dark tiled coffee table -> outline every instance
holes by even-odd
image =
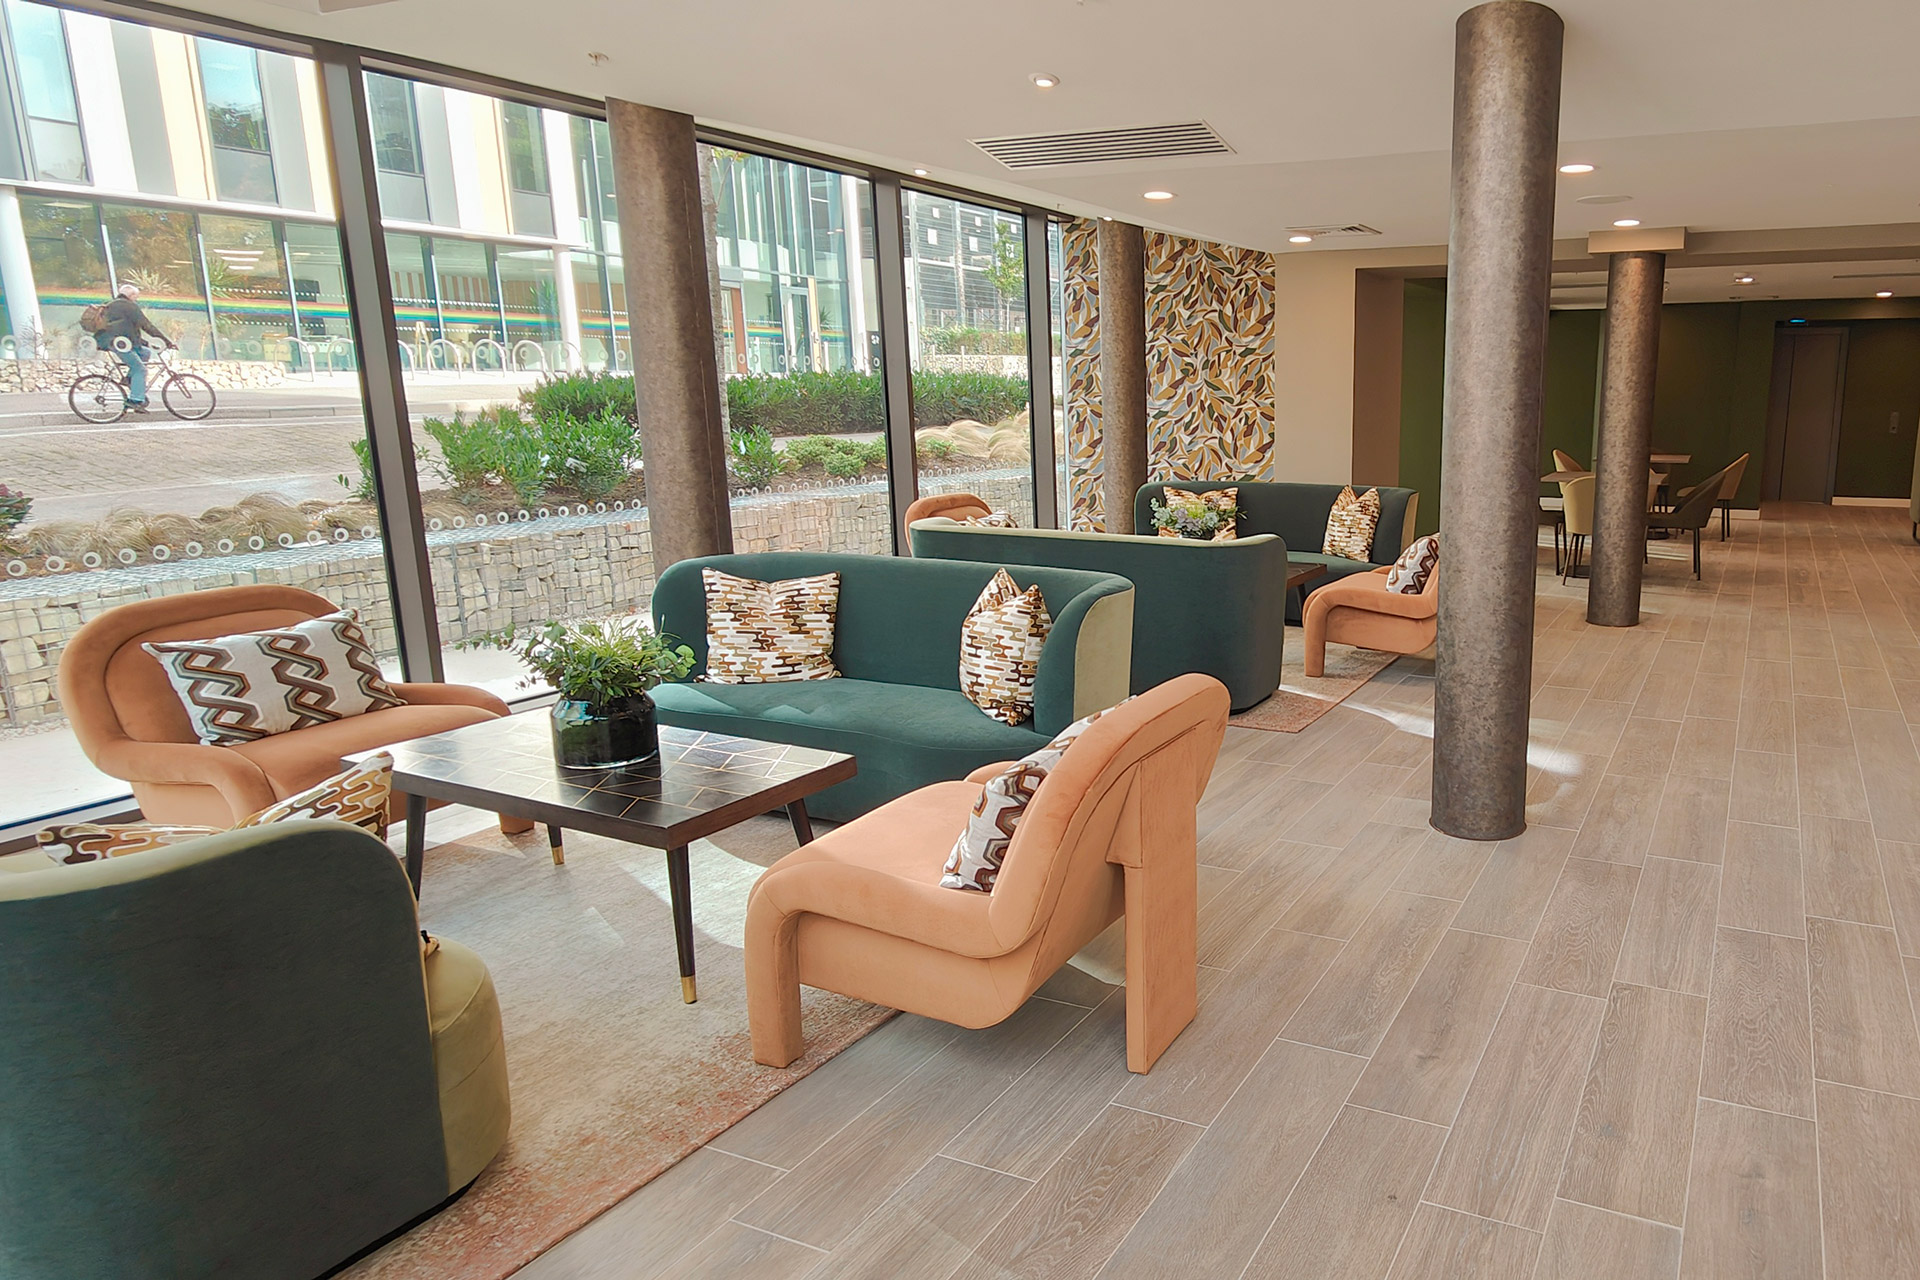
[[[611,769],[567,769],[555,764],[547,714],[530,711],[392,745],[394,789],[406,795],[406,867],[417,893],[421,879],[428,800],[459,803],[546,824],[555,865],[564,863],[561,831],[566,827],[665,850],[684,1000],[696,1000],[688,845],[751,818],[784,808],[801,844],[813,838],[804,797],[856,775],[855,759],[845,754],[673,727],[660,727],[661,754],[651,762]]]

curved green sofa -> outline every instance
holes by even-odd
[[[338,822],[286,821],[79,866],[0,874],[0,1177],[0,1275],[12,1280],[117,1280],[153,1276],[276,1280],[321,1275],[431,1210],[472,1181],[505,1141],[509,1119],[505,1054],[493,984],[478,957],[451,941],[423,961],[412,893],[394,853],[368,833]]]
[[[1130,689],[1137,694],[1188,671],[1212,675],[1227,685],[1233,710],[1241,710],[1264,700],[1278,687],[1283,659],[1288,545],[1276,536],[1262,535],[1215,543],[1156,537],[971,526],[938,517],[915,521],[909,530],[914,558],[984,561],[1005,565],[1056,566],[1121,575],[1133,583],[1137,592],[1133,623]]]
[[[1035,716],[1015,727],[990,718],[958,691],[961,623],[998,566],[826,552],[767,552],[699,558],[678,562],[661,574],[651,599],[655,627],[693,647],[699,661],[691,678],[652,691],[661,723],[850,753],[857,758],[858,775],[807,799],[811,814],[844,821],[931,782],[957,779],[983,764],[1017,758],[1037,748],[1076,719],[1126,697],[1135,593],[1131,582],[1109,574],[1009,565],[1018,586],[1039,585],[1054,623],[1037,671]],[[841,577],[834,659],[843,676],[831,680],[753,684],[705,683],[706,611],[701,569],[708,567],[765,582],[838,571]]]

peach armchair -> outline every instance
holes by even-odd
[[[985,500],[971,493],[950,493],[923,496],[915,499],[906,511],[904,523],[909,529],[915,521],[936,517],[944,517],[955,520],[983,517],[991,514],[991,509]]]
[[[393,684],[407,703],[230,747],[200,744],[160,664],[141,648],[142,642],[207,638],[293,624],[336,611],[322,596],[284,585],[245,585],[161,597],[112,608],[84,625],[67,644],[59,666],[59,691],[76,738],[96,768],[129,783],[145,817],[154,822],[224,827],[343,770],[345,756],[508,714],[506,703],[484,690],[453,684]],[[502,818],[503,831],[527,830],[530,823]]]
[[[1332,642],[1380,651],[1415,655],[1433,644],[1436,640],[1439,568],[1430,573],[1420,593],[1406,594],[1387,590],[1386,581],[1391,565],[1366,574],[1353,575],[1317,589],[1309,595],[1303,617],[1305,675],[1315,678],[1324,674],[1326,644]]]
[[[779,860],[761,876],[749,898],[745,946],[753,1056],[761,1064],[784,1067],[804,1052],[799,986],[822,988],[971,1028],[994,1025],[1012,1014],[1042,983],[1114,920],[1126,916],[1127,1067],[1144,1073],[1193,1018],[1197,1004],[1195,808],[1213,768],[1229,711],[1226,688],[1211,677],[1188,673],[1139,695],[1096,721],[1072,744],[1038,790],[1015,834],[992,894],[942,888],[941,869],[987,779],[1005,765],[987,765],[963,780],[925,786],[845,825]]]

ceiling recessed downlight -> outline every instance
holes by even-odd
[[[1029,76],[1031,83],[1038,89],[1047,90],[1057,87],[1060,83],[1059,77],[1051,73],[1037,72]]]
[[[1175,198],[1175,193],[1165,190],[1155,189],[1143,192],[1143,199],[1158,201],[1165,201]]]
[[[1600,194],[1578,197],[1576,202],[1588,205],[1601,205],[1621,203],[1631,201],[1633,197],[1623,194]]]
[[[1304,234],[1295,234],[1288,237],[1289,243],[1296,244],[1304,244],[1311,243],[1313,239],[1312,235]]]
[[[1562,165],[1558,168],[1560,173],[1570,175],[1582,175],[1594,172],[1597,167],[1589,163],[1577,162]]]
[[[1734,277],[1734,283],[1741,285],[1750,285],[1755,283],[1755,277],[1750,274],[1741,274]]]
[[[1633,228],[1641,225],[1641,220],[1634,218],[1622,218],[1614,221],[1612,225],[1617,228]]]
[[[913,168],[912,173],[918,177],[926,177],[930,174],[926,168]]]
[[[1882,290],[1876,292],[1875,297],[1883,299],[1890,298],[1894,296],[1893,290]]]

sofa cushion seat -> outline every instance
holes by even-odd
[[[410,704],[366,713],[226,748],[246,757],[266,775],[277,799],[285,799],[339,773],[345,768],[343,757],[496,718],[495,713],[485,708],[458,704],[416,705]]]
[[[673,723],[694,726],[696,718],[713,722],[698,726],[753,737],[753,723],[782,725],[796,731],[780,740],[861,754],[860,767],[864,773],[870,764],[863,752],[901,749],[954,757],[950,776],[965,776],[987,752],[997,758],[1022,756],[1049,739],[1033,729],[1031,720],[1012,727],[990,718],[957,690],[841,678],[829,681],[737,686],[696,682],[662,685],[652,693],[658,707],[673,714]]]

